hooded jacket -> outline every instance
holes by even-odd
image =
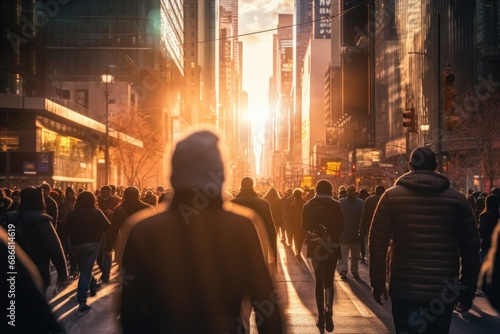
[[[394,298],[425,301],[446,298],[446,302],[452,302],[452,298],[459,296],[461,302],[471,302],[474,296],[479,268],[479,236],[473,212],[468,202],[462,194],[452,189],[447,178],[439,174],[424,169],[405,174],[397,180],[396,185],[388,190],[382,195],[373,218],[369,239],[370,259],[370,279],[373,288],[382,290],[386,281],[386,259],[389,243],[391,239],[389,293]]]
[[[264,315],[259,314],[258,333],[282,333],[279,305],[269,301],[274,289],[270,274],[265,263],[257,231],[250,219],[225,210],[222,206],[222,198],[209,199],[202,206],[187,195],[176,193],[169,210],[159,209],[156,214],[142,220],[137,216],[126,222],[124,229],[132,225],[123,254],[122,270],[126,286],[122,291],[121,317],[124,333],[238,333],[244,331],[240,314],[242,301],[247,297],[252,301],[256,314],[263,303],[270,303]],[[146,209],[137,215],[145,214]]]

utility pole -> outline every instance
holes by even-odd
[[[438,173],[443,173],[443,165],[442,142],[442,124],[443,116],[441,79],[441,33],[440,14],[438,14],[437,21],[437,45],[438,49],[437,50],[438,54],[437,65],[437,75],[436,75],[438,83],[437,85],[438,89],[438,113],[437,126],[438,134],[437,147],[438,169]]]

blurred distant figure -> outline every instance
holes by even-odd
[[[0,258],[7,263],[7,259],[15,255],[15,276],[8,275],[7,271],[0,273],[0,288],[5,292],[2,303],[4,314],[0,328],[0,333],[35,333],[46,334],[64,333],[62,327],[58,324],[47,303],[45,293],[46,287],[35,264],[32,261],[19,244],[15,244],[15,253],[11,248],[13,243],[12,239],[2,227],[0,227]],[[15,294],[8,293],[11,284],[15,284]],[[11,302],[16,302],[12,306]]]
[[[375,301],[382,305],[382,295],[387,299],[386,279],[387,275],[386,266],[389,245],[392,241],[389,257],[389,292],[391,297],[393,321],[397,333],[448,333],[455,304],[457,312],[465,312],[471,308],[476,288],[479,269],[479,234],[473,212],[464,195],[451,188],[449,180],[441,174],[434,172],[437,166],[436,157],[433,151],[427,147],[419,147],[411,153],[409,165],[411,171],[400,177],[396,182],[395,186],[387,190],[380,199],[374,215],[369,237],[370,265],[370,278]],[[430,313],[421,311],[430,309]]]
[[[7,212],[10,208],[12,204],[12,199],[6,196],[5,192],[4,190],[0,188],[0,222],[5,212]]]
[[[53,219],[46,213],[44,198],[41,189],[33,187],[26,187],[21,192],[21,203],[18,211],[8,212],[6,216],[6,225],[9,230],[9,225],[15,226],[16,234],[16,240],[30,257],[38,269],[45,284],[45,290],[51,284],[50,265],[51,261],[57,270],[57,286],[62,286],[67,278],[67,267],[64,252],[58,236],[51,221]]]
[[[302,259],[301,252],[304,240],[306,233],[302,228],[302,219],[303,207],[306,202],[303,198],[303,191],[298,188],[293,191],[293,200],[289,207],[288,211],[289,223],[288,230],[290,231],[289,236],[291,236],[290,245],[294,245],[296,257],[300,260]]]
[[[476,198],[474,197],[474,193],[473,189],[468,189],[466,196],[467,201],[468,201],[471,206],[472,209],[475,210],[476,204]]]
[[[500,248],[499,244],[500,240],[500,223],[497,223],[495,230],[493,231],[492,244],[482,265],[479,280],[479,287],[487,296],[491,304],[500,312]]]
[[[154,194],[152,190],[147,190],[147,191],[142,201],[152,206],[156,206],[158,203],[158,197]]]
[[[197,131],[177,143],[172,159],[171,183],[175,193],[170,208],[137,222],[132,228],[126,244],[121,268],[126,275],[122,293],[120,319],[125,333],[245,333],[240,314],[242,303],[247,297],[256,306],[266,303],[266,314],[262,314],[259,308],[255,308],[257,331],[261,333],[282,333],[281,317],[278,305],[269,301],[274,292],[270,274],[265,263],[256,228],[251,220],[223,209],[222,184],[225,179],[223,166],[218,146],[218,137],[208,131]]]
[[[283,218],[283,205],[282,200],[276,188],[272,187],[266,192],[263,198],[269,203],[274,223],[275,227],[275,231],[278,231],[280,226],[284,225]]]
[[[105,214],[108,221],[111,221],[112,216],[115,209],[119,204],[120,201],[118,197],[112,195],[112,190],[111,186],[106,185],[101,187],[100,194],[97,199],[98,208]],[[111,253],[104,251],[104,244],[103,242],[97,258],[97,263],[101,271],[101,275],[100,280],[104,283],[108,283],[109,279],[112,261]]]
[[[488,195],[485,200],[485,207],[483,211],[479,216],[479,229],[481,240],[481,245],[480,258],[481,264],[488,253],[491,246],[492,235],[495,228],[500,217],[500,197],[493,195]]]
[[[67,187],[65,191],[65,195],[63,200],[59,204],[59,222],[57,226],[57,232],[61,241],[64,250],[66,255],[69,260],[70,264],[70,277],[76,278],[78,275],[78,270],[77,263],[73,255],[69,241],[69,236],[67,226],[67,218],[69,214],[74,208],[76,200],[76,195],[74,191],[71,187]]]
[[[52,217],[52,223],[55,229],[56,227],[57,229],[58,215],[58,207],[57,203],[50,195],[51,190],[51,186],[47,183],[42,183],[41,188],[43,191],[43,195],[45,203],[46,211],[47,214]]]
[[[375,194],[366,198],[365,203],[364,201],[361,217],[359,234],[361,247],[361,263],[366,264],[365,253],[365,245],[367,236],[371,226],[372,218],[379,200],[382,195],[385,191],[385,187],[381,185],[377,185],[375,189]]]
[[[156,210],[149,204],[145,203],[140,200],[140,193],[138,188],[131,186],[125,189],[123,196],[122,203],[118,206],[115,209],[111,219],[111,225],[107,234],[106,238],[105,251],[110,252],[113,250],[117,234],[125,221],[128,217],[137,212],[144,209],[150,209],[152,213]]]

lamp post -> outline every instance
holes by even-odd
[[[421,123],[420,128],[423,134],[424,142],[424,146],[426,146],[427,142],[427,135],[430,128],[430,125],[428,124],[422,124]]]
[[[108,73],[101,74],[101,79],[105,86],[105,176],[104,181],[105,185],[109,185],[109,171],[110,167],[109,154],[109,110],[108,106],[109,100],[109,84],[113,82],[114,76]]]

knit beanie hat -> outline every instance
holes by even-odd
[[[436,157],[434,153],[430,148],[426,147],[420,147],[413,150],[411,154],[410,161],[409,163],[411,168],[416,171],[418,170],[422,170],[435,171],[437,166]]]
[[[195,132],[178,142],[174,151],[172,158],[172,162],[171,185],[175,191],[183,191],[197,189],[204,189],[211,192],[221,193],[222,185],[225,179],[222,158],[218,146],[219,137],[211,131],[205,130]]]

